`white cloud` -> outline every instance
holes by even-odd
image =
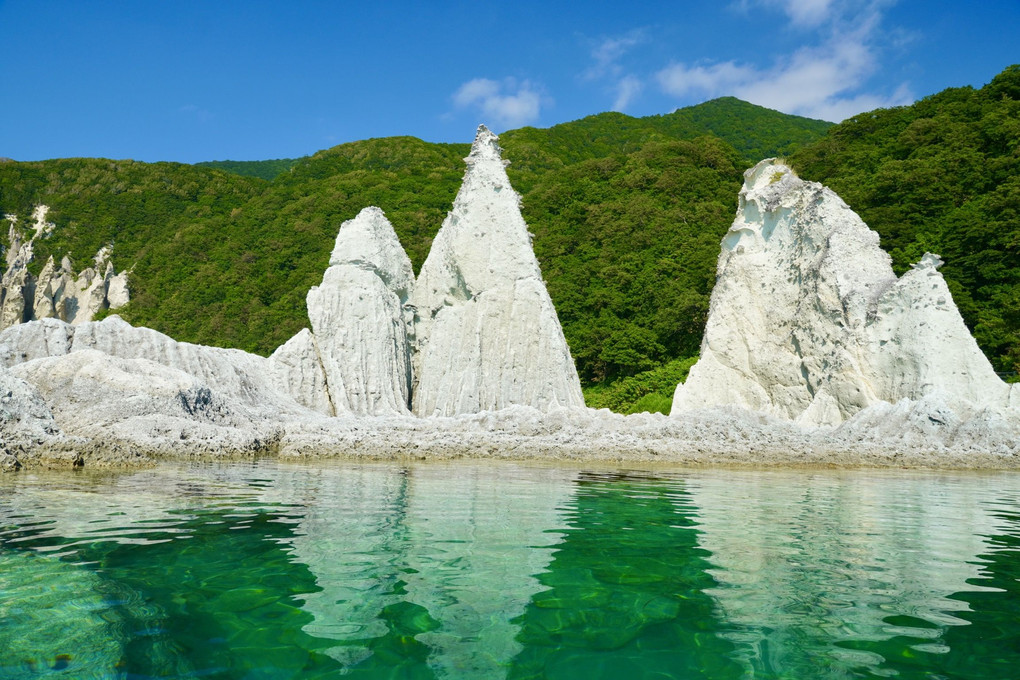
[[[605,38],[593,47],[590,54],[594,63],[580,76],[584,81],[604,81],[608,83],[607,89],[614,94],[613,110],[621,111],[643,90],[643,83],[636,75],[626,73],[620,61],[629,50],[645,41],[645,32],[639,28],[620,36]]]
[[[461,85],[453,95],[454,106],[458,108],[475,108],[487,118],[488,122],[507,128],[518,127],[536,121],[539,117],[543,98],[537,89],[527,80],[519,82],[512,78],[499,81],[483,78],[476,78]]]
[[[629,75],[621,78],[617,85],[617,95],[613,105],[613,110],[622,112],[627,106],[633,98],[639,94],[643,88],[643,84],[641,80],[634,76]]]
[[[852,16],[837,12],[829,0],[780,0],[792,22],[830,21],[829,37],[817,45],[803,47],[787,55],[780,55],[771,67],[765,69],[732,61],[696,64],[673,63],[657,73],[657,79],[662,91],[678,97],[732,95],[765,107],[815,118],[838,121],[865,110],[909,103],[912,97],[908,87],[902,84],[892,95],[859,92],[880,66],[875,44],[880,38],[880,5],[875,2],[869,3]],[[776,0],[758,0],[773,5]]]
[[[619,63],[620,59],[632,48],[642,43],[645,39],[643,31],[638,29],[629,32],[621,36],[603,39],[590,51],[594,64],[584,72],[584,78],[590,80],[602,78],[606,76],[619,77],[623,70]]]
[[[820,25],[830,18],[833,7],[831,0],[783,0],[781,4],[784,11],[794,25],[808,27]]]
[[[730,6],[743,14],[748,14],[755,8],[760,7],[770,9],[777,9],[783,12],[795,27],[804,28],[816,27],[833,18],[837,10],[836,4],[831,0],[738,0]]]

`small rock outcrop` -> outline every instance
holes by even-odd
[[[863,409],[879,403],[918,399],[935,392],[982,405],[1006,407],[1010,388],[998,378],[963,323],[939,271],[939,258],[929,255],[898,280],[877,236],[837,195],[820,184],[802,181],[786,166],[769,159],[746,171],[735,221],[723,241],[700,358],[674,395],[673,415],[689,410],[727,404],[737,405],[810,426],[836,426]]]
[[[35,386],[14,375],[5,368],[0,367],[0,472],[10,471],[22,467],[19,458],[25,458],[34,448],[58,436],[60,432],[49,407]]]
[[[310,289],[307,295],[307,306],[316,348],[321,362],[330,401],[337,414],[348,413],[363,415],[399,415],[408,413],[411,393],[411,371],[406,304],[414,283],[411,264],[391,225],[379,207],[369,207],[341,226],[322,283]]]
[[[580,408],[584,405],[577,373],[531,246],[531,238],[519,209],[519,197],[509,184],[496,135],[480,125],[469,156],[463,184],[421,270],[410,301],[415,311],[412,403],[414,413],[423,416],[444,416],[500,409],[512,405],[530,406],[543,410],[559,407]]]
[[[304,406],[327,416],[336,416],[336,411],[330,398],[323,366],[315,338],[307,328],[302,330],[281,346],[269,358],[272,377],[278,389],[282,392],[289,395]]]
[[[18,216],[10,214],[3,216],[10,222],[6,260],[7,267],[0,281],[0,329],[38,319],[55,318],[75,325],[91,321],[98,312],[108,309],[117,309],[127,304],[130,298],[126,273],[117,274],[110,260],[110,248],[102,247],[93,259],[93,265],[75,275],[70,259],[64,256],[58,268],[51,255],[36,278],[29,272],[29,265],[33,261],[35,240],[50,234],[55,226],[46,220],[48,206],[40,205],[33,211],[34,232],[26,241],[17,225]]]

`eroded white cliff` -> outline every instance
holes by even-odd
[[[76,274],[69,259],[65,256],[58,267],[51,255],[36,278],[28,269],[33,260],[35,240],[49,236],[55,224],[45,221],[49,208],[40,204],[33,212],[33,233],[26,239],[18,225],[17,215],[4,215],[10,223],[6,259],[7,267],[0,281],[0,329],[37,319],[56,318],[74,325],[91,321],[98,312],[108,309],[117,309],[127,304],[130,298],[126,273],[117,274],[110,260],[110,248],[102,247],[93,258],[93,266],[84,269]]]
[[[481,125],[468,157],[464,180],[452,209],[435,238],[411,296],[411,305],[415,308],[412,408],[418,416],[450,415],[500,409],[512,405],[524,405],[546,410],[558,407],[583,408],[579,380],[554,309],[543,282],[526,225],[519,211],[519,197],[509,184],[496,135]]]
[[[90,438],[96,442],[119,441],[151,451],[181,448],[223,452],[265,449],[287,424],[301,427],[322,417],[277,388],[276,375],[269,359],[234,349],[224,349],[179,342],[153,330],[131,326],[115,315],[76,326],[54,319],[30,322],[0,332],[0,361],[5,369],[35,387],[52,411],[57,426],[71,435]]]
[[[281,346],[269,358],[271,375],[277,388],[287,394],[306,407],[328,416],[335,416],[336,412],[329,395],[324,370],[315,338],[307,328],[302,330]]]
[[[938,269],[938,258],[928,255],[912,271],[897,279],[876,234],[830,189],[798,179],[788,167],[769,159],[746,172],[736,219],[723,241],[700,358],[674,395],[673,414],[724,404],[737,405],[810,426],[835,426],[867,407],[883,402],[893,403],[937,392],[983,405],[1006,407],[1010,390],[996,375],[965,327]]]
[[[388,220],[379,208],[370,206],[342,225],[321,284],[310,289],[307,295],[307,309],[330,400],[336,412],[366,415],[407,414],[409,410],[411,387],[411,370],[407,320],[404,307],[414,283],[411,264]]]

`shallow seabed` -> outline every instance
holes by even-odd
[[[169,465],[141,471],[50,475],[26,473],[0,478],[0,678],[66,677],[365,678],[1007,678],[1020,666],[1020,474],[895,471],[608,470],[500,463],[388,464],[321,463],[311,466],[269,462]]]

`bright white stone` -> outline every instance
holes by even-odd
[[[282,393],[289,394],[299,403],[313,410],[328,416],[335,416],[335,411],[329,396],[326,380],[315,339],[307,328],[302,330],[281,346],[268,358],[276,386]]]
[[[331,401],[337,413],[347,412],[366,415],[407,414],[409,404],[411,371],[404,305],[414,281],[410,262],[389,222],[379,208],[369,207],[341,226],[328,268],[320,285],[310,289],[307,295],[308,312]]]
[[[419,415],[450,415],[502,408],[515,404],[532,406],[545,410],[556,407],[584,407],[579,380],[554,309],[544,285],[526,225],[519,211],[519,197],[509,184],[496,136],[481,125],[468,158],[463,184],[421,270],[411,298],[415,313],[415,337],[413,411]]]
[[[898,281],[878,238],[836,194],[819,184],[801,181],[785,166],[768,159],[746,172],[736,218],[723,242],[700,359],[674,395],[673,414],[723,404],[738,405],[810,426],[834,426],[873,403],[915,399],[937,389],[980,404],[1005,406],[1009,389],[997,378],[965,327],[931,255]]]

